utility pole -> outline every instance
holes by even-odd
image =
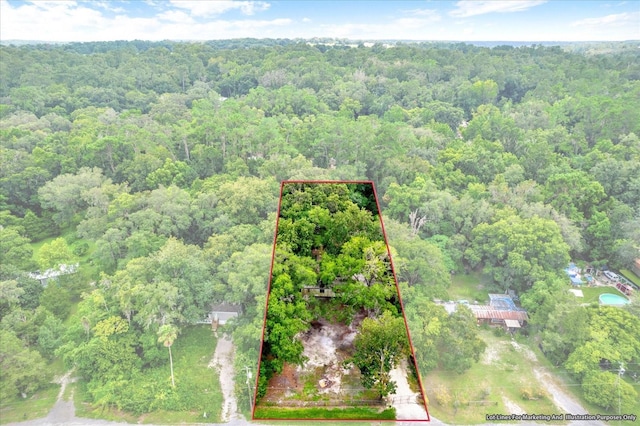
[[[252,393],[251,390],[250,379],[252,378],[252,374],[250,370],[247,366],[244,366],[246,373],[246,383],[248,388],[248,392],[250,405],[250,409],[253,409]]]
[[[618,372],[618,378],[617,382],[618,392],[618,400],[619,398],[618,405],[618,415],[621,415],[621,401],[620,382],[621,376],[623,375],[625,371],[624,366],[622,362],[620,362],[620,366]]]

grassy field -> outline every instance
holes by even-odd
[[[204,421],[211,422],[219,422],[223,399],[220,389],[219,377],[216,370],[207,367],[214,353],[217,341],[208,325],[191,327],[184,329],[172,347],[174,363],[174,372],[177,381],[189,385],[181,390],[188,393],[187,398],[192,401],[193,409],[185,411],[172,411],[160,410],[138,416],[114,409],[103,410],[82,402],[84,398],[82,386],[78,386],[75,399],[77,417],[96,418],[134,423],[178,424],[197,423]],[[168,373],[169,365],[160,368]],[[208,413],[205,421],[203,416],[204,412]]]
[[[452,281],[448,293],[451,300],[467,300],[470,302],[477,301],[480,303],[485,303],[488,299],[489,290],[487,288],[487,283],[481,273],[477,272],[472,274],[456,274],[451,277]]]
[[[366,419],[395,420],[395,409],[391,408],[381,411],[374,408],[365,407],[345,408],[321,408],[317,407],[309,408],[287,408],[279,407],[275,408],[263,407],[257,407],[255,413],[255,419],[262,419],[324,419],[355,420]]]
[[[581,289],[584,295],[584,298],[575,298],[580,303],[599,303],[599,295],[607,293],[614,294],[619,296],[626,297],[618,290],[614,287],[582,287]]]
[[[623,276],[632,282],[639,286],[640,286],[640,277],[639,277],[634,273],[633,272],[626,269],[621,269],[620,272]]]
[[[175,412],[159,411],[150,413],[142,420],[146,423],[154,423],[173,424],[203,421],[203,413],[207,411],[207,422],[219,421],[221,412],[223,399],[220,387],[219,376],[217,370],[207,367],[214,353],[217,341],[208,325],[188,327],[178,338],[172,348],[173,354],[175,376],[180,378],[181,383],[188,383],[193,401],[195,406],[202,406],[203,410],[193,410],[186,412]]]
[[[532,361],[529,357],[526,344],[512,341],[507,335],[497,337],[492,330],[481,329],[480,336],[487,344],[487,348],[480,362],[463,374],[445,370],[435,370],[424,377],[424,384],[429,402],[429,412],[438,419],[451,424],[476,424],[485,423],[485,413],[514,413],[514,407],[525,413],[553,413],[558,412],[550,397],[536,380],[532,367]],[[523,393],[529,393],[531,399],[523,399]]]
[[[82,268],[89,269],[93,276],[96,274],[96,270],[93,266],[89,264],[89,259],[95,249],[95,242],[77,237],[75,228],[67,228],[60,236],[47,238],[30,244],[33,251],[32,259],[35,261],[39,251],[43,245],[47,244],[60,237],[63,238],[73,253],[74,248],[81,244],[86,243],[88,247],[82,256],[77,256],[79,262]]]
[[[487,343],[487,348],[480,361],[462,375],[449,371],[436,370],[422,378],[429,402],[429,412],[438,419],[451,424],[474,424],[485,423],[485,413],[512,413],[515,407],[526,413],[556,413],[560,412],[536,378],[534,369],[544,374],[560,388],[573,397],[590,413],[617,414],[617,407],[607,410],[584,401],[580,384],[563,368],[555,367],[546,359],[532,339],[517,335],[514,342],[508,335],[496,335],[496,332],[482,329],[479,336]],[[453,276],[449,292],[451,299],[462,299],[484,301],[488,292],[484,290],[480,274]],[[582,287],[584,298],[576,298],[576,303],[598,303],[600,294],[607,293],[622,295],[615,287]],[[523,399],[523,391],[534,395],[539,392],[539,399]],[[640,401],[632,407],[631,412],[640,412]],[[640,394],[640,383],[631,383]]]
[[[60,386],[56,384],[51,384],[37,392],[29,398],[23,399],[18,397],[10,400],[3,400],[0,406],[0,424],[4,424],[45,417],[56,402]]]

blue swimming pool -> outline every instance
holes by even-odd
[[[604,293],[599,296],[600,303],[604,305],[622,305],[630,303],[631,302],[627,299],[621,296],[613,294],[608,293]]]

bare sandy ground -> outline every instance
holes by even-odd
[[[502,400],[505,407],[507,409],[507,413],[512,414],[518,414],[516,415],[526,414],[526,411],[524,410],[518,405],[513,401],[507,398],[506,396],[502,395]]]
[[[235,396],[235,387],[233,365],[234,346],[231,340],[225,334],[218,339],[216,348],[213,357],[208,366],[210,368],[217,368],[219,375],[222,393],[224,398],[221,417],[222,422],[227,422],[231,420],[240,418],[237,407],[237,402]]]
[[[392,380],[396,383],[396,391],[392,396],[392,404],[396,410],[396,418],[399,420],[425,420],[428,418],[423,405],[418,402],[419,393],[412,391],[407,380],[407,373],[408,367],[406,358],[390,372]]]
[[[334,324],[322,321],[321,326],[312,328],[300,337],[304,347],[303,354],[307,359],[303,366],[297,368],[298,375],[312,371],[321,366],[323,370],[323,376],[328,382],[329,386],[319,389],[319,393],[331,393],[338,395],[343,391],[342,384],[342,377],[350,373],[351,369],[342,368],[341,362],[345,360],[345,351],[353,345],[353,341],[356,335],[356,325],[347,326],[339,324]]]

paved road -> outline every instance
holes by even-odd
[[[118,422],[96,419],[79,418],[75,416],[75,408],[72,401],[68,401],[58,400],[48,415],[44,418],[15,423],[10,423],[6,426],[87,426],[128,425],[131,423],[122,422]],[[202,423],[201,426],[239,426],[254,425],[256,424],[240,419],[235,419],[227,423]],[[162,425],[144,424],[147,426],[164,426]]]
[[[72,401],[64,401],[62,397],[66,384],[71,381],[69,372],[60,379],[61,389],[58,396],[58,400],[48,415],[44,418],[9,424],[9,426],[91,426],[124,425],[130,424],[125,422],[118,422],[96,419],[79,418],[75,416],[75,408]],[[513,346],[518,350],[524,351],[527,357],[535,366],[533,370],[537,380],[543,385],[552,396],[555,404],[562,413],[583,414],[588,412],[558,385],[550,374],[540,367],[537,358],[534,353],[527,348],[512,342]],[[200,426],[243,426],[252,425],[259,426],[259,423],[248,421],[241,418],[234,418],[226,423],[201,423]],[[431,423],[397,421],[394,425],[407,426],[427,425],[432,426],[447,426],[447,424],[431,416]],[[508,423],[501,422],[497,423],[485,423],[484,426],[492,425],[507,426],[511,425],[524,426],[534,426],[548,424],[544,422],[528,422]],[[602,422],[598,421],[582,422],[572,421],[568,425],[583,426],[607,426]],[[385,422],[372,422],[368,424],[382,424],[386,426],[392,424]],[[223,357],[221,353],[216,361],[218,366]],[[227,356],[229,348],[224,346],[223,351]],[[354,426],[367,423],[353,422]],[[164,426],[160,425],[148,424],[148,426]],[[230,410],[230,415],[236,410]],[[283,426],[285,423],[277,422]],[[300,421],[296,425],[301,425]]]

